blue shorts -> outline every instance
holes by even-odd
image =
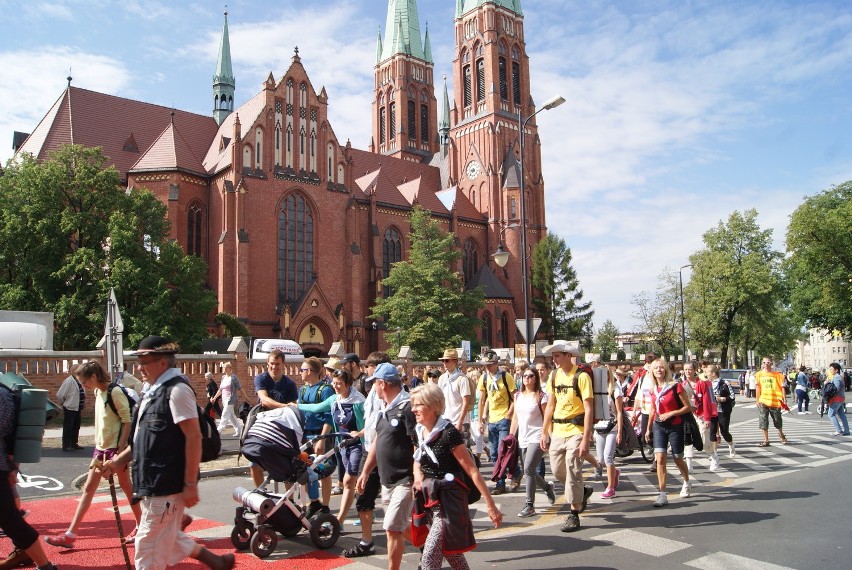
[[[348,475],[357,477],[360,473],[363,454],[363,445],[361,444],[351,446],[342,448],[340,452],[345,470]]]
[[[653,444],[655,453],[666,453],[669,446],[671,447],[671,453],[672,457],[677,458],[683,457],[684,451],[684,424],[671,425],[654,420],[653,431]]]

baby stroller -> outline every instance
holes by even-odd
[[[261,486],[251,491],[241,487],[234,488],[233,497],[237,504],[231,543],[239,550],[250,549],[259,558],[266,558],[277,548],[278,532],[286,537],[296,536],[302,529],[306,530],[315,546],[320,549],[327,549],[335,545],[340,535],[340,523],[331,513],[321,513],[310,519],[293,499],[297,490],[311,478],[321,479],[331,474],[336,467],[335,454],[340,448],[359,442],[358,438],[352,438],[332,447],[322,455],[314,456],[311,441],[299,446],[302,437],[304,422],[302,414],[294,407],[286,406],[275,410],[250,414],[251,424],[244,427],[244,436],[241,453],[268,472],[269,476]],[[266,489],[273,482],[291,483],[290,488],[282,494]],[[331,433],[320,438],[336,437],[343,434]]]

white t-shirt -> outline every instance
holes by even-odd
[[[464,404],[463,397],[466,396],[473,398],[470,388],[470,382],[466,376],[457,368],[452,374],[444,373],[439,380],[439,385],[445,397],[445,408],[443,416],[457,426],[464,410]],[[470,416],[468,412],[465,416],[461,423],[470,423]]]
[[[538,397],[533,392],[518,392],[515,398],[514,412],[517,416],[518,428],[518,438],[519,446],[522,450],[533,444],[538,445],[540,442],[543,425],[542,411],[546,408],[548,397],[546,393],[542,392],[541,407],[539,407]]]
[[[220,383],[221,397],[221,401],[226,405],[232,405],[232,381],[233,375],[223,375]]]
[[[198,419],[197,404],[193,390],[187,383],[179,382],[172,387],[172,389],[169,400],[169,406],[175,424],[191,419]],[[158,390],[162,389],[162,383],[181,373],[180,369],[175,368],[168,370],[160,377],[165,379],[156,383],[148,390],[140,402],[139,417],[141,417],[142,413],[150,402],[151,398]],[[137,429],[134,433],[134,443],[138,434],[141,430]]]

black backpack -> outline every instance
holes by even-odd
[[[822,391],[822,396],[825,401],[829,401],[837,395],[838,391],[836,386],[833,381],[825,381]]]
[[[135,407],[138,403],[138,397],[134,397],[123,385],[116,383],[111,383],[106,391],[106,403],[117,417],[118,415],[118,411],[113,400],[113,396],[112,395],[115,388],[119,388],[127,399],[129,405],[131,418]]]
[[[202,438],[202,449],[201,462],[208,462],[219,458],[221,454],[221,438],[214,420],[196,403],[197,412]],[[171,390],[177,382],[183,382],[191,386],[185,377],[182,376],[177,379],[168,381],[163,388],[166,390],[165,398],[168,400]]]

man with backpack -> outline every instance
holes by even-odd
[[[297,403],[302,404],[317,404],[334,395],[334,391],[329,383],[324,380],[324,363],[316,357],[309,357],[301,364],[300,369],[303,383],[299,391]],[[308,492],[311,501],[306,513],[309,519],[318,513],[330,513],[328,505],[331,497],[331,477],[325,477],[320,482],[322,497],[320,501],[316,481],[309,483]],[[304,412],[305,422],[304,437],[305,441],[315,439],[319,436],[331,433],[332,425],[332,420],[330,412]],[[314,450],[317,455],[324,453],[325,441],[318,438],[314,443]]]
[[[480,429],[483,433],[487,423],[490,451],[490,458],[493,463],[497,461],[500,442],[510,433],[511,422],[514,412],[514,395],[517,389],[514,376],[503,371],[498,371],[499,356],[493,351],[487,351],[480,364],[484,365],[485,371],[480,377],[478,384],[480,419]],[[497,481],[495,489],[491,491],[492,495],[499,495],[506,492],[506,475],[504,474]],[[520,485],[521,479],[520,467],[516,467],[512,480],[511,491],[516,491]]]
[[[541,449],[549,452],[551,468],[554,474],[564,484],[566,500],[571,510],[561,528],[561,532],[574,532],[580,529],[579,514],[583,509],[594,488],[583,485],[583,456],[588,454],[594,421],[594,396],[592,379],[588,373],[580,371],[573,359],[580,356],[580,349],[563,340],[558,340],[544,348],[544,354],[549,355],[553,358],[555,369],[545,388],[548,398],[541,438]]]
[[[216,555],[184,533],[181,528],[184,510],[199,503],[198,483],[202,450],[202,436],[195,394],[188,381],[176,364],[177,344],[162,336],[148,336],[141,341],[136,352],[144,380],[153,383],[137,408],[132,422],[130,445],[112,459],[104,462],[101,471],[108,477],[133,461],[132,474],[134,497],[141,502],[142,516],[135,540],[135,565],[138,570],[162,569],[191,556],[214,570],[229,570],[235,563],[234,554]]]

